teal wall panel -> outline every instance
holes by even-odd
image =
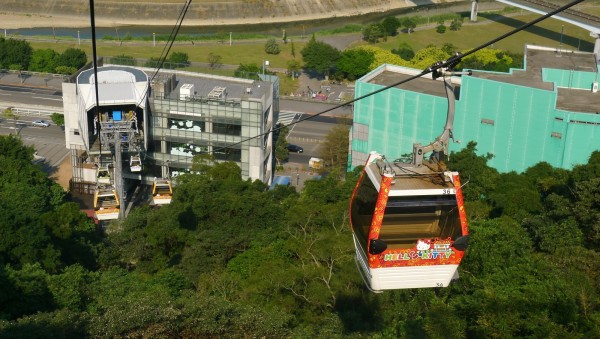
[[[600,149],[600,114],[588,114],[584,115],[579,113],[569,113],[563,157],[564,167],[569,168],[577,164],[587,163],[591,152],[586,152],[588,148]]]
[[[592,88],[592,83],[598,80],[597,72],[555,69],[543,68],[542,71],[542,77],[543,81],[556,83],[556,86],[565,88],[582,89],[588,90]]]
[[[464,75],[460,89],[460,100],[456,100],[456,111],[454,125],[454,136],[460,143],[450,143],[450,151],[457,151],[466,146],[469,141],[476,141],[479,155],[490,153],[495,156],[487,163],[501,172],[515,171],[521,172],[543,160],[555,167],[570,168],[576,164],[585,163],[592,151],[600,149],[600,114],[569,112],[556,109],[557,93],[553,91],[527,87]],[[413,143],[418,142],[426,146],[440,134],[446,121],[447,98],[392,88],[355,103],[354,121],[369,126],[368,141],[352,140],[352,149],[365,153],[376,151],[392,159],[411,152]],[[547,72],[546,76],[558,82],[567,81],[586,84],[590,77],[584,74],[573,77],[566,72]],[[382,88],[378,85],[358,81],[355,91],[356,98]]]

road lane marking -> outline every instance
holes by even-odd
[[[54,98],[38,97],[32,96],[32,98],[40,99],[49,100],[61,101],[64,99],[60,98]]]

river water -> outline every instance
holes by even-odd
[[[229,35],[229,33],[252,33],[270,35],[278,37],[282,35],[284,28],[288,36],[308,36],[318,31],[337,28],[352,24],[368,24],[382,20],[386,16],[418,15],[427,16],[439,14],[450,11],[464,11],[470,9],[470,5],[462,5],[454,4],[431,5],[397,9],[386,12],[368,14],[355,17],[336,17],[319,20],[301,22],[276,23],[245,25],[207,26],[196,27],[190,26],[182,26],[177,35],[188,35],[194,37],[221,35]],[[121,26],[117,27],[96,27],[96,35],[98,39],[109,37],[123,39],[126,35],[135,38],[146,38],[151,39],[154,33],[158,36],[169,36],[173,28],[172,26]],[[69,37],[85,39],[91,39],[91,27],[74,28],[54,27],[28,28],[3,30],[0,22],[0,34],[10,36],[42,36]]]

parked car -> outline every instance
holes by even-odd
[[[50,125],[51,124],[47,121],[43,120],[36,120],[32,122],[33,127],[34,126],[43,127],[49,127]]]
[[[287,147],[288,151],[291,152],[301,153],[303,152],[303,148],[301,146],[290,144],[288,144]]]

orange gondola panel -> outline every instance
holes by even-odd
[[[368,288],[375,292],[392,289],[438,287],[446,287],[454,279],[458,278],[458,267],[464,255],[468,239],[468,228],[462,195],[460,179],[458,172],[436,171],[425,165],[416,167],[399,162],[389,163],[379,154],[372,152],[363,170],[352,197],[350,209],[352,230],[356,252],[355,259],[359,270]]]

